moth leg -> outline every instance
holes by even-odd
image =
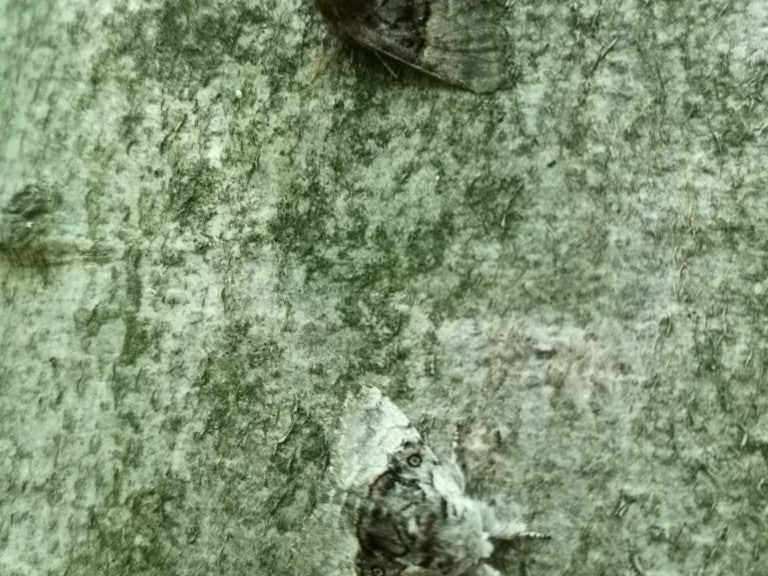
[[[457,424],[456,428],[453,435],[451,449],[452,447],[451,458],[452,462],[457,466],[461,468],[463,463],[461,462],[462,458],[461,454],[463,450],[461,444],[461,437],[460,424]]]
[[[535,531],[528,530],[526,525],[521,522],[510,521],[504,522],[496,520],[491,524],[485,526],[491,539],[506,541],[510,542],[517,541],[550,540],[551,536]]]
[[[497,529],[489,532],[490,539],[510,542],[550,540],[551,536],[537,531],[523,530],[519,529],[519,523],[516,528],[511,523],[507,526],[501,526]]]
[[[392,76],[394,79],[398,78],[398,76],[394,70],[383,56],[378,51],[374,52],[374,53],[377,58],[384,66],[387,70]]]
[[[455,481],[463,492],[466,488],[466,482],[464,474],[465,467],[464,452],[461,430],[462,423],[460,421],[456,426],[453,436],[451,448],[451,457],[449,461],[451,474]]]
[[[545,540],[550,538],[549,536],[535,531],[528,530],[527,526],[523,521],[507,520],[501,520],[497,518],[494,509],[486,503],[482,502],[477,502],[481,509],[483,526],[488,535],[491,539],[505,541],[538,540]]]
[[[530,541],[547,540],[551,540],[552,537],[550,535],[542,533],[535,531],[529,531],[525,530],[527,531],[518,532],[509,536],[504,537],[504,539],[509,540],[525,540]]]

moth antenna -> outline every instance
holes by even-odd
[[[386,60],[379,52],[375,52],[375,54],[377,58],[384,66],[394,78],[398,78],[398,75],[396,73]]]

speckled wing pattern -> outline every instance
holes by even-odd
[[[339,35],[445,81],[479,93],[489,92],[499,88],[504,79],[504,50],[507,40],[506,31],[481,4],[479,0],[336,0],[316,0],[319,9]]]
[[[376,388],[366,386],[360,394],[347,401],[332,462],[336,485],[345,494],[348,519],[357,536],[359,548],[355,563],[359,576],[387,576],[401,574],[431,576],[475,576],[499,574],[487,561],[493,551],[492,539],[510,540],[530,536],[520,522],[499,522],[492,509],[483,502],[468,497],[464,491],[464,477],[455,460],[440,460],[400,410]]]

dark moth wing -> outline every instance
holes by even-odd
[[[506,32],[493,18],[493,14],[483,8],[481,0],[316,0],[318,7],[337,34],[445,81],[478,92],[489,92],[499,88],[504,79],[504,50],[506,43]]]
[[[388,557],[376,551],[360,549],[355,560],[357,576],[398,576],[404,573],[406,566],[400,563],[396,560]]]

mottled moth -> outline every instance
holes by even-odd
[[[480,93],[489,92],[499,88],[504,79],[504,50],[507,38],[506,31],[478,0],[315,0],[316,5],[334,33],[345,41],[356,43],[375,52],[394,59],[446,82]]]
[[[499,520],[491,506],[466,494],[464,476],[455,458],[441,459],[431,449],[402,412],[375,387],[367,387],[346,403],[332,464],[336,486],[344,496],[344,509],[357,538],[359,547],[355,563],[358,576],[418,575],[423,576],[499,576],[499,572],[489,563],[495,542],[525,538],[543,538],[539,533],[527,532],[523,522]]]

